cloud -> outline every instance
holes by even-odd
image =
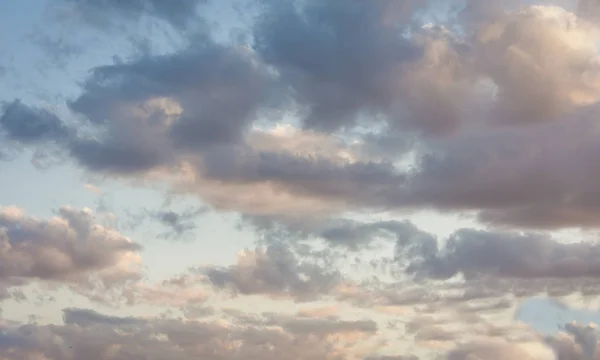
[[[210,288],[207,283],[206,278],[203,274],[193,273],[187,273],[175,276],[156,282],[146,281],[133,283],[121,289],[117,293],[117,300],[125,300],[126,305],[133,305],[142,304],[166,308],[173,308],[178,309],[185,313],[196,312],[200,306],[207,307],[206,303],[210,295]]]
[[[249,324],[240,319],[231,324],[221,321],[207,321],[203,322],[153,318],[145,319],[129,317],[121,318],[105,315],[85,309],[70,308],[64,310],[65,325],[47,326],[28,325],[14,326],[3,326],[0,338],[0,358],[8,358],[20,360],[42,357],[60,360],[69,360],[83,358],[94,360],[110,358],[117,360],[128,360],[133,357],[138,358],[155,357],[188,360],[200,358],[213,359],[329,359],[334,360],[348,358],[350,349],[362,342],[348,339],[340,343],[338,338],[323,337],[329,331],[321,330],[315,333],[308,331],[300,333],[290,332],[284,328],[273,326],[266,327]]]
[[[453,61],[453,45],[446,43],[449,56],[441,62],[429,65],[430,74],[422,73],[421,79],[406,77],[407,73],[428,61],[429,54],[423,46],[402,35],[403,30],[419,31],[411,22],[413,12],[427,7],[427,1],[410,1],[399,4],[393,1],[382,1],[375,3],[356,1],[341,3],[322,3],[315,1],[304,2],[299,5],[291,1],[276,2],[264,1],[265,7],[254,29],[254,34],[257,51],[266,62],[276,67],[293,92],[293,100],[301,110],[307,127],[328,131],[351,127],[364,118],[381,116],[393,129],[398,124],[407,123],[402,119],[413,116],[408,122],[418,128],[434,131],[442,131],[451,126],[440,121],[439,116],[433,118],[428,115],[440,115],[444,108],[449,111],[450,98],[460,92],[449,89],[455,86],[453,71],[461,72],[443,64],[447,61]],[[411,96],[415,91],[439,97],[435,107],[421,102],[413,102],[417,97]],[[440,82],[449,76],[449,87],[437,86],[434,81],[436,71]],[[442,51],[446,39],[438,39],[438,49]],[[410,88],[410,83],[418,85],[421,80],[421,89]],[[424,124],[428,119],[438,124]]]
[[[155,219],[172,230],[172,233],[164,233],[159,236],[164,237],[181,237],[186,233],[196,228],[196,226],[193,222],[194,219],[200,216],[208,210],[205,208],[200,208],[196,209],[189,209],[181,213],[169,210],[165,211],[160,211],[154,214]]]
[[[193,238],[193,230],[197,228],[195,221],[210,210],[206,207],[189,207],[181,211],[169,209],[150,210],[145,209],[138,214],[131,214],[132,220],[131,228],[135,229],[147,222],[151,221],[164,227],[166,231],[159,233],[156,237],[164,239],[177,240],[188,239],[191,235]]]
[[[299,317],[314,318],[336,318],[339,313],[342,310],[334,306],[328,307],[311,307],[303,308],[298,311],[296,315]]]
[[[494,360],[522,359],[527,360],[555,360],[556,358],[553,349],[541,342],[519,343],[512,343],[504,341],[492,340],[472,343],[451,351],[447,356],[447,360],[465,360],[475,358]]]
[[[172,165],[182,157],[195,151],[219,144],[237,142],[254,119],[258,104],[264,97],[268,76],[252,61],[252,54],[244,49],[229,48],[215,43],[208,39],[201,39],[201,44],[174,54],[144,58],[128,63],[111,65],[95,68],[91,77],[85,82],[83,94],[70,103],[70,108],[107,131],[100,139],[80,138],[70,144],[70,152],[83,165],[93,170],[125,173],[146,171],[161,165]]]
[[[137,281],[140,276],[140,258],[138,252],[142,247],[114,230],[105,228],[97,224],[90,210],[76,210],[66,206],[59,210],[56,216],[48,220],[42,220],[27,216],[23,211],[15,207],[1,207],[0,212],[0,282],[6,286],[17,285],[34,281],[51,282],[68,285],[73,288],[87,291],[100,288],[105,289],[116,287],[130,281]]]
[[[94,324],[119,326],[124,325],[141,325],[145,323],[144,320],[132,317],[124,317],[108,316],[89,309],[67,308],[63,310],[63,318],[65,324],[72,324],[87,327]]]
[[[198,271],[204,273],[215,287],[232,291],[235,294],[251,295],[260,294],[276,298],[284,298],[288,297],[300,301],[316,300],[332,292],[336,286],[342,283],[341,274],[337,271],[325,268],[313,263],[305,262],[284,245],[270,245],[265,249],[241,252],[238,256],[237,264],[225,268],[213,267],[198,268]]]
[[[370,356],[364,359],[367,360],[419,360],[419,358],[415,355],[386,355],[382,356]]]
[[[464,229],[456,232],[447,240],[444,248],[432,253],[425,253],[422,258],[417,260],[408,266],[408,271],[423,274],[437,278],[450,278],[460,273],[467,278],[473,278],[484,276],[514,278],[563,278],[596,277],[599,270],[594,259],[600,250],[600,246],[595,243],[560,243],[546,235],[534,234],[504,233]]]
[[[571,335],[576,346],[580,348],[575,350],[580,350],[582,359],[596,359],[599,355],[596,350],[598,346],[598,334],[597,327],[594,323],[587,326],[582,326],[576,323],[569,323],[564,326],[564,329],[567,334]],[[560,341],[553,340],[555,343],[559,343]],[[564,341],[564,337],[560,340]]]
[[[505,15],[481,29],[478,39],[478,48],[482,69],[498,87],[499,99],[496,106],[501,111],[503,122],[529,122],[552,121],[574,107],[595,104],[600,98],[600,79],[597,75],[597,69],[600,64],[595,50],[600,34],[594,25],[559,7],[547,6],[532,6],[512,14]],[[557,53],[552,62],[546,62],[543,54]]]
[[[323,334],[350,333],[354,332],[375,333],[377,330],[377,324],[373,321],[369,320],[361,321],[338,321],[318,319],[303,320],[305,319],[297,320],[287,321],[282,324],[284,329],[285,329],[291,333],[298,334],[312,333],[317,334]]]
[[[413,11],[428,11],[434,3],[414,1],[401,6],[394,2],[331,4],[308,1],[293,7],[290,2],[262,2],[257,23],[253,27],[254,43],[246,46],[218,43],[205,33],[185,48],[161,55],[146,55],[119,63],[95,67],[82,84],[82,93],[68,104],[81,123],[76,131],[47,111],[12,102],[18,112],[4,110],[3,125],[5,136],[21,143],[38,143],[45,138],[60,142],[73,159],[88,170],[120,176],[148,176],[159,173],[180,192],[194,192],[217,209],[286,220],[291,218],[328,217],[344,211],[436,209],[442,211],[474,211],[482,222],[533,227],[595,226],[594,184],[589,182],[595,151],[595,125],[587,119],[599,95],[598,58],[593,49],[600,35],[594,24],[554,6],[527,6],[515,11],[500,11],[488,3],[468,7],[454,21],[463,21],[469,37],[446,27],[418,24]],[[373,143],[405,137],[408,148],[401,151],[387,145],[373,153]],[[291,131],[279,122],[270,132],[266,123],[290,115],[302,125]],[[559,54],[547,62],[546,53]],[[288,47],[292,40],[303,46]],[[14,114],[27,117],[17,122]],[[372,132],[358,131],[365,126]]]
[[[468,359],[475,357],[490,359],[512,359],[517,358],[521,359],[542,360],[594,360],[600,358],[600,354],[596,350],[598,340],[596,331],[590,326],[583,326],[573,323],[566,325],[565,332],[544,337],[538,336],[537,341],[524,341],[510,342],[502,340],[498,340],[488,339],[461,345],[449,352],[446,358],[449,360],[457,360]]]
[[[20,100],[15,100],[9,103],[4,103],[2,107],[2,115],[0,118],[0,126],[1,132],[6,138],[25,144],[31,144],[40,143],[46,141],[53,141],[60,142],[70,136],[70,130],[56,115],[46,110],[31,107],[24,104]]]
[[[566,227],[593,229],[600,225],[597,110],[600,97],[600,30],[589,3],[582,1],[577,15],[556,6],[487,1],[388,0],[374,1],[261,0],[250,6],[256,17],[245,31],[249,37],[229,42],[212,37],[198,11],[204,0],[177,0],[165,5],[159,0],[113,1],[63,0],[83,21],[96,26],[125,28],[131,25],[170,24],[182,44],[93,67],[65,108],[15,101],[3,103],[0,116],[1,154],[14,148],[33,150],[35,162],[63,155],[84,171],[118,180],[165,184],[170,194],[197,195],[206,208],[144,210],[144,217],[167,229],[160,237],[182,238],[196,230],[195,220],[208,208],[240,218],[256,232],[257,247],[240,252],[233,264],[199,265],[162,281],[143,278],[139,245],[115,230],[100,226],[91,211],[62,208],[49,221],[30,217],[15,207],[0,207],[0,298],[24,301],[28,284],[67,289],[106,305],[140,305],[139,311],[161,310],[183,319],[119,317],[79,308],[64,308],[64,323],[45,326],[14,324],[0,318],[0,359],[123,359],[141,358],[198,359],[414,360],[439,354],[448,360],[486,359],[597,360],[596,330],[569,323],[559,335],[542,337],[510,317],[515,304],[527,296],[542,294],[559,298],[577,293],[583,297],[600,295],[598,256],[600,252],[597,241],[568,241],[549,231]],[[442,239],[401,218],[424,210],[471,216],[478,223]],[[249,306],[253,314],[225,308]]]

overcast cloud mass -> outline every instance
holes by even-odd
[[[37,0],[0,6],[0,82],[0,360],[438,360],[600,360],[596,317],[577,322],[577,311],[600,307],[600,124],[600,4],[595,0],[66,0]],[[525,321],[527,301],[541,301],[535,320]]]

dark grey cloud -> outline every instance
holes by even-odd
[[[392,164],[373,162],[337,163],[325,158],[306,158],[280,152],[258,152],[251,149],[237,147],[228,149],[220,148],[205,153],[202,166],[203,174],[209,178],[236,183],[256,184],[269,182],[275,184],[279,188],[292,194],[310,196],[317,196],[323,199],[330,199],[344,203],[369,205],[378,206],[383,192],[397,186],[403,182],[405,176],[397,171]]]
[[[600,244],[583,242],[577,243],[561,243],[547,235],[531,233],[522,234],[518,233],[481,231],[464,229],[456,232],[447,239],[443,247],[437,250],[432,247],[421,253],[407,268],[408,272],[435,278],[446,279],[462,273],[467,279],[482,277],[515,278],[528,279],[551,278],[593,278],[597,276],[600,270],[594,259],[600,254]],[[401,254],[407,248],[411,248],[409,243],[406,248],[402,245],[398,249]]]
[[[283,244],[269,245],[265,250],[258,249],[253,252],[246,252],[238,256],[238,264],[228,267],[211,267],[199,268],[198,270],[206,275],[211,284],[215,287],[231,291],[235,294],[241,294],[245,295],[260,294],[275,297],[287,296],[299,301],[310,301],[330,294],[334,288],[342,283],[342,276],[338,271],[330,269],[302,260]]]
[[[142,58],[128,63],[116,64],[95,68],[91,77],[85,81],[83,94],[68,104],[73,111],[84,116],[93,124],[105,129],[106,135],[98,139],[79,139],[71,145],[71,152],[83,165],[96,170],[113,170],[119,172],[146,170],[159,165],[175,161],[178,157],[218,144],[239,142],[250,123],[254,120],[260,104],[267,95],[267,85],[270,80],[266,72],[253,62],[252,54],[242,48],[231,48],[215,43],[205,37],[190,48],[174,54]],[[140,111],[146,115],[136,116]]]
[[[385,221],[369,223],[347,220],[340,221],[332,221],[324,230],[320,232],[320,236],[332,245],[345,246],[351,249],[356,250],[371,243],[377,238],[381,238],[395,240],[410,238],[415,235],[424,234],[411,223],[406,221]]]
[[[17,101],[5,106],[2,124],[8,137],[22,143],[39,141],[46,138],[59,141],[79,164],[89,169],[114,173],[139,173],[161,165],[174,164],[187,154],[218,144],[239,142],[258,111],[259,104],[266,98],[269,75],[254,61],[251,53],[242,48],[232,48],[214,43],[211,39],[202,36],[189,48],[173,54],[157,56],[147,56],[128,62],[94,68],[91,75],[83,84],[83,94],[68,103],[72,111],[84,119],[77,132],[68,129],[66,125],[50,112],[25,106]]]
[[[25,144],[33,144],[40,143],[44,141],[54,141],[59,142],[69,138],[71,131],[56,115],[44,109],[36,108],[23,104],[19,99],[2,105],[2,114],[0,117],[0,129],[6,138]]]
[[[254,30],[255,48],[266,62],[275,66],[283,78],[291,87],[293,99],[306,114],[304,121],[307,127],[330,131],[345,127],[353,127],[361,117],[382,115],[390,123],[402,122],[402,118],[408,111],[402,98],[401,67],[422,56],[423,48],[401,34],[412,26],[412,12],[427,5],[427,1],[411,1],[400,3],[393,1],[366,2],[353,0],[324,2],[314,1],[295,2],[291,1],[264,1],[262,12]]]
[[[166,162],[170,161],[171,157],[163,148],[150,146],[149,139],[141,140],[143,139],[136,140],[132,137],[133,142],[110,139],[101,140],[86,138],[78,138],[73,140],[69,145],[69,151],[74,158],[84,167],[109,173],[132,174],[141,173]]]
[[[68,324],[78,325],[83,327],[87,327],[94,324],[119,326],[130,325],[142,325],[147,322],[145,320],[132,317],[118,317],[105,315],[93,310],[87,309],[71,308],[63,309],[63,319],[65,324],[70,325]]]
[[[429,247],[433,249],[437,248],[437,239],[431,234],[424,232],[409,221],[399,221],[395,220],[367,222],[341,218],[333,218],[305,219],[283,223],[278,222],[269,217],[247,216],[243,218],[242,226],[247,226],[259,234],[264,241],[269,242],[289,241],[294,242],[311,237],[323,239],[331,247],[354,251],[361,251],[379,245],[379,240],[392,244],[402,244],[414,246],[419,243],[422,248]]]
[[[486,132],[454,139],[436,144],[421,156],[407,181],[410,186],[404,188],[392,202],[410,207],[433,207],[444,211],[453,210],[481,211],[479,218],[484,222],[524,227],[552,228],[585,226],[592,227],[597,225],[596,214],[598,210],[597,189],[594,183],[588,180],[595,176],[596,168],[593,162],[598,150],[597,136],[598,128],[590,118],[591,112],[579,113],[579,119],[573,119],[568,123],[556,123],[524,130],[508,129],[504,131]]]

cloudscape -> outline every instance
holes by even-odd
[[[0,360],[599,360],[600,278],[600,2],[591,0],[31,0],[0,2],[0,174]]]

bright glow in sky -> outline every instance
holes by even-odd
[[[600,319],[600,244],[597,237],[600,226],[600,129],[597,122],[600,103],[600,5],[594,0],[515,1],[487,0],[33,0],[0,2],[0,140],[0,360],[161,360],[475,360],[600,360],[596,324]]]

